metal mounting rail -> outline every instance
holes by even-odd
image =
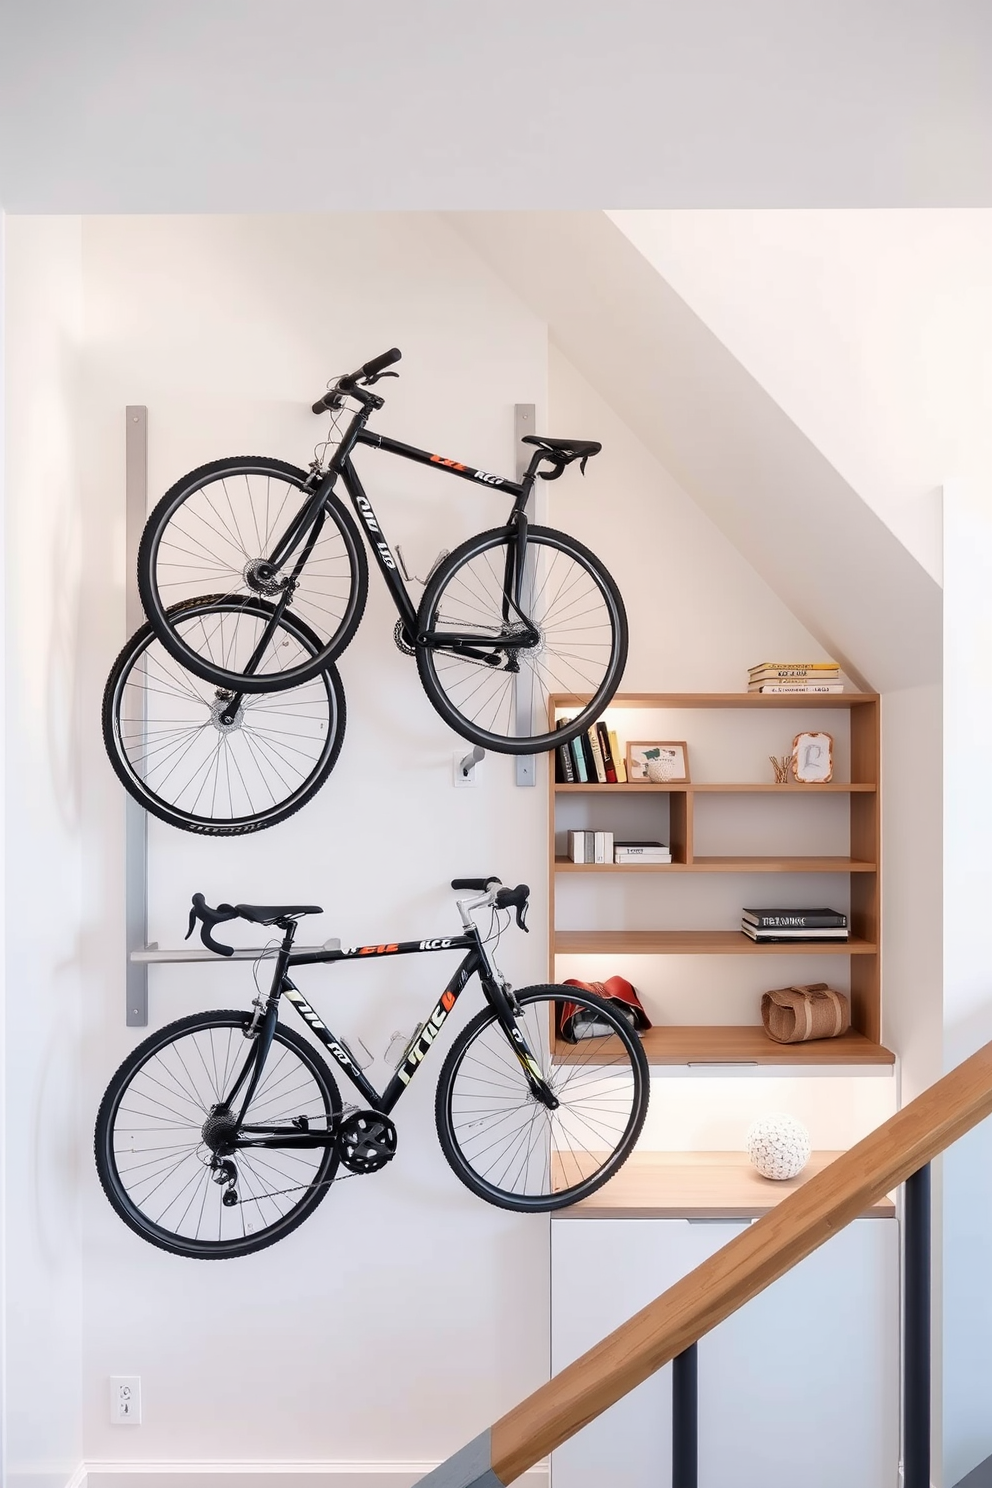
[[[264,947],[236,948],[230,957],[220,956],[206,948],[173,948],[163,949],[153,945],[131,950],[129,954],[129,963],[144,968],[151,964],[164,963],[197,962],[224,964],[228,962],[257,960],[268,952],[275,954],[278,944]],[[293,945],[294,952],[312,954],[326,948],[321,946]]]

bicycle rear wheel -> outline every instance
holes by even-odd
[[[205,1138],[208,1120],[216,1127],[218,1112],[255,1046],[242,1036],[252,1018],[245,1012],[217,1011],[190,1016],[168,1025],[141,1043],[117,1070],[103,1098],[96,1123],[95,1156],[100,1182],[119,1217],[145,1240],[172,1253],[200,1259],[230,1258],[263,1249],[293,1231],[324,1198],[338,1165],[337,1147],[239,1148],[218,1155]],[[326,1064],[313,1047],[293,1031],[278,1025],[262,1076],[246,1113],[246,1122],[284,1129],[288,1136],[335,1131],[342,1107],[338,1088]],[[218,1165],[225,1161],[233,1165],[230,1173]]]
[[[173,826],[206,835],[240,835],[276,825],[300,809],[320,789],[338,759],[345,731],[346,711],[344,692],[336,667],[330,664],[310,680],[275,695],[231,692],[201,680],[172,657],[148,624],[130,638],[115,662],[105,688],[102,717],[104,741],[111,764],[124,787],[147,811]],[[259,599],[232,600],[213,595],[172,608],[169,619],[175,633],[194,646],[233,664],[249,654],[271,618],[272,607]],[[289,667],[310,659],[320,650],[319,639],[300,622],[284,613],[269,644],[273,655]],[[228,712],[230,701],[241,696],[233,716]]]
[[[646,1116],[650,1088],[649,1067],[639,1040],[624,1017],[603,999],[573,987],[550,985],[526,989],[516,994],[522,1011],[516,1023],[559,1105],[552,1111],[536,1097],[510,1040],[490,1006],[484,1009],[460,1032],[441,1069],[436,1096],[436,1124],[441,1147],[454,1172],[471,1191],[496,1206],[519,1211],[544,1212],[575,1203],[596,1191],[617,1171],[632,1151]],[[558,1034],[567,1003],[589,1009],[607,1033],[568,1044]]]
[[[183,476],[154,507],[144,528],[138,554],[138,584],[144,610],[163,646],[180,663],[213,685],[262,692],[278,691],[309,679],[345,650],[362,616],[367,596],[367,560],[355,524],[345,507],[331,494],[278,570],[266,566],[270,553],[315,492],[308,473],[281,461],[262,457],[236,457],[205,465]],[[236,665],[199,645],[197,636],[178,628],[173,619],[175,605],[215,588],[226,599],[258,597],[277,604],[290,580],[293,586],[285,614],[302,622],[318,639],[317,654],[284,666],[269,652],[248,677]],[[245,650],[239,660],[243,668],[252,654]]]
[[[429,701],[454,730],[472,742],[498,752],[518,754],[546,751],[580,734],[601,715],[619,685],[627,655],[627,624],[623,603],[615,582],[594,554],[569,535],[533,525],[528,529],[526,570],[521,585],[519,609],[507,602],[507,574],[514,570],[516,536],[510,529],[495,529],[475,536],[453,552],[427,583],[418,614],[418,632],[433,639],[417,643],[417,662]],[[551,693],[582,697],[578,712],[559,730],[549,725],[548,702]],[[526,633],[529,622],[540,632],[536,647],[507,647],[500,642]],[[446,633],[470,638],[443,645]]]

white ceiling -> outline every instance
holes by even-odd
[[[440,0],[89,0],[0,0],[0,202],[11,212],[180,212],[369,209],[490,209],[697,206],[992,205],[992,4],[987,0]]]

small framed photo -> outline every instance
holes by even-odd
[[[830,782],[832,778],[832,761],[833,738],[829,733],[822,732],[798,733],[794,740],[792,754],[792,772],[797,782],[813,784]]]
[[[686,741],[628,742],[626,749],[627,782],[664,784],[671,783],[690,783],[687,747]]]

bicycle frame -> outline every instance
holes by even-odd
[[[258,1085],[275,1030],[280,998],[285,997],[373,1110],[389,1115],[429,1054],[436,1037],[471,977],[479,972],[484,995],[492,1007],[531,1084],[546,1090],[543,1074],[509,1012],[509,1007],[477,929],[439,938],[318,951],[293,952],[294,923],[280,948],[265,1011],[254,1046],[225,1102],[229,1105],[241,1097],[241,1108],[234,1148],[269,1147],[282,1149],[333,1145],[337,1132],[289,1132],[285,1129],[241,1122]],[[438,1001],[409,1046],[400,1065],[382,1092],[373,1088],[344,1042],[330,1030],[288,975],[290,968],[387,956],[436,952],[461,949],[467,952],[449,980]]]
[[[351,458],[355,446],[362,445],[477,483],[505,491],[515,499],[505,526],[516,533],[517,541],[507,552],[502,609],[505,622],[514,614],[527,626],[523,633],[499,637],[499,650],[511,652],[535,647],[541,639],[520,604],[527,544],[527,518],[525,512],[542,455],[538,449],[520,483],[366,430],[365,423],[374,405],[362,402],[309,503],[303,506],[268,556],[268,566],[274,571],[282,566],[305,532],[313,529],[294,567],[293,578],[302,568],[318,533],[322,509],[340,477],[367,538],[368,543],[407,633],[419,643],[435,649],[456,649],[462,654],[485,660],[492,647],[481,649],[478,632],[417,632],[417,610]],[[282,600],[276,609],[281,614]]]

